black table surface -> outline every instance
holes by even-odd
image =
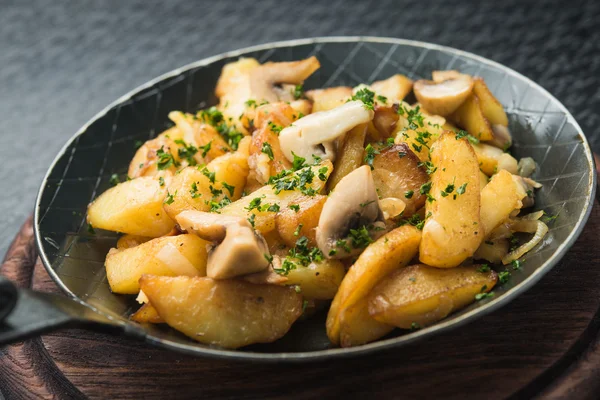
[[[237,48],[274,41],[318,36],[363,35],[405,38],[442,44],[472,52],[499,62],[533,79],[558,98],[574,115],[591,141],[594,151],[600,150],[600,1],[557,0],[536,2],[519,0],[480,1],[329,0],[325,1],[225,0],[212,1],[90,0],[0,0],[0,227],[0,255],[4,254],[19,227],[32,211],[36,194],[46,169],[65,142],[90,118],[112,101],[146,81],[189,62]]]

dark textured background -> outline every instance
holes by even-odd
[[[151,78],[187,63],[225,51],[275,40],[334,35],[367,35],[406,38],[427,41],[467,50],[502,63],[528,76],[551,92],[572,112],[592,142],[595,151],[600,151],[600,38],[600,1],[525,1],[513,0],[472,2],[447,0],[437,2],[388,0],[262,1],[130,1],[0,0],[0,227],[0,256],[4,253],[17,229],[32,210],[36,194],[45,170],[64,143],[81,125],[112,101]]]

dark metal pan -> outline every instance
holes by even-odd
[[[5,280],[0,281],[0,345],[59,328],[76,326],[125,334],[158,346],[197,355],[260,361],[303,361],[364,354],[402,345],[464,324],[501,307],[531,287],[556,264],[578,237],[590,213],[596,187],[596,177],[589,145],[579,126],[565,107],[545,90],[527,78],[499,64],[465,52],[431,44],[404,40],[366,37],[334,37],[278,42],[227,53],[196,62],[159,77],[117,100],[82,127],[64,147],[51,166],[40,189],[35,210],[35,235],[41,258],[50,276],[69,298],[17,289]],[[117,234],[103,231],[88,232],[85,216],[88,203],[110,186],[110,176],[115,173],[124,178],[137,141],[146,141],[166,128],[168,111],[174,110],[193,111],[215,102],[214,88],[222,66],[243,56],[257,58],[260,62],[302,59],[315,54],[323,65],[304,85],[309,88],[343,85],[352,86],[402,73],[414,79],[427,78],[434,69],[453,69],[483,77],[507,110],[514,139],[513,153],[518,157],[531,156],[539,166],[533,178],[545,185],[536,194],[536,208],[559,215],[543,242],[528,254],[521,270],[514,273],[510,283],[497,289],[495,298],[478,302],[432,326],[415,332],[397,332],[377,342],[349,349],[333,348],[325,335],[324,316],[297,323],[285,337],[272,344],[251,346],[235,351],[211,347],[194,342],[166,326],[154,325],[143,326],[130,321],[128,316],[138,307],[132,296],[111,294],[103,265],[106,252],[116,244]]]

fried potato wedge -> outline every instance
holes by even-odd
[[[272,285],[256,285],[242,281],[226,280],[214,280],[198,277],[165,277],[145,275],[140,280],[140,285],[152,304],[167,324],[191,338],[202,343],[234,349],[255,343],[266,343],[274,341],[283,336],[302,313],[302,296],[293,289]]]
[[[310,90],[305,92],[306,97],[313,102],[312,111],[313,113],[321,111],[328,111],[341,105],[352,97],[352,88],[341,86],[339,87],[334,87],[322,89],[318,89]]]
[[[512,174],[517,174],[518,170],[518,161],[508,153],[505,153],[502,149],[483,143],[479,143],[472,146],[477,156],[479,166],[482,172],[489,176],[491,176],[500,170],[506,170]]]
[[[142,177],[123,182],[109,189],[103,193],[88,206],[87,220],[93,227],[113,231],[148,237],[158,237],[169,233],[173,228],[175,224],[163,209],[163,204],[166,194],[166,187],[160,185],[159,180],[152,177]]]
[[[129,165],[128,172],[128,176],[132,179],[143,176],[155,176],[162,172],[168,172],[172,174],[176,172],[176,168],[174,164],[161,171],[156,167],[159,160],[157,152],[162,151],[178,159],[176,140],[183,138],[183,132],[177,127],[172,127],[163,132],[155,138],[147,141],[137,150]]]
[[[460,106],[455,112],[448,117],[453,122],[460,127],[466,130],[470,134],[480,140],[485,141],[492,140],[494,136],[490,123],[486,118],[481,107],[480,101],[475,94],[471,94]]]
[[[478,98],[482,113],[492,126],[498,124],[507,127],[508,125],[508,120],[507,115],[502,105],[491,92],[482,78],[476,77],[474,80],[473,92]]]
[[[209,211],[213,206],[226,198],[232,201],[239,199],[243,191],[249,171],[248,162],[248,139],[242,140],[237,151],[223,155],[213,160],[205,167],[187,167],[183,169],[173,177],[168,185],[168,196],[165,200],[164,209],[169,216],[174,220],[179,213],[186,210]]]
[[[422,263],[433,266],[443,268],[455,267],[472,255],[479,246],[484,235],[480,222],[480,203],[479,170],[476,156],[468,141],[464,138],[458,140],[453,132],[445,132],[434,145],[431,152],[433,165],[437,168],[432,175],[432,183],[429,192],[431,199],[426,202],[426,215],[430,215],[425,222],[423,229],[423,237],[420,245],[419,258]]]
[[[345,311],[349,309],[365,298],[372,288],[385,276],[391,272],[408,264],[412,258],[416,255],[421,238],[421,233],[417,228],[406,225],[389,232],[367,247],[348,271],[331,305],[327,318],[326,326],[329,339],[335,344],[341,344],[340,333],[343,325],[352,325],[362,321],[353,319],[353,313],[344,316]],[[372,341],[379,337],[371,337],[366,341]],[[356,343],[351,339],[347,338],[346,342]],[[346,332],[351,332],[352,328],[346,328]]]
[[[117,250],[122,250],[130,248],[135,247],[152,239],[151,237],[140,236],[134,235],[126,234],[118,239],[116,246]]]
[[[395,327],[392,325],[378,321],[369,314],[367,298],[362,298],[355,304],[349,308],[345,309],[341,317],[340,330],[340,343],[341,347],[350,347],[360,345],[371,342],[380,338],[392,331]]]
[[[414,265],[395,271],[373,289],[368,298],[368,306],[369,314],[379,322],[386,323],[404,329],[428,326],[444,318],[450,314],[474,302],[477,294],[491,291],[498,279],[496,271],[478,272],[479,265],[446,269],[441,269],[424,265]]]
[[[207,247],[210,243],[190,234],[171,236],[154,239],[135,247],[123,250],[111,249],[106,258],[105,264],[108,282],[113,293],[130,294],[136,294],[140,291],[139,280],[142,275],[149,274],[164,276],[190,275],[195,276],[206,276]]]
[[[386,97],[388,101],[387,102],[391,104],[395,101],[399,101],[404,99],[409,94],[412,89],[413,83],[411,79],[401,74],[396,74],[384,80],[376,81],[370,85],[372,90],[378,95]]]
[[[512,174],[502,169],[490,179],[492,180],[485,186],[481,192],[480,216],[484,237],[488,237],[492,230],[508,219],[510,215],[513,211],[522,207],[522,201],[527,195],[520,183],[516,181]]]
[[[257,206],[263,207],[265,205],[275,205],[279,206],[279,210],[285,209],[291,204],[297,204],[299,199],[303,196],[302,192],[298,190],[282,190],[277,194],[272,185],[266,185],[252,193],[224,207],[220,210],[222,214],[238,216],[247,219],[254,215],[254,225],[255,229],[264,235],[276,228],[275,219],[276,211],[260,210],[254,207],[251,207],[251,203],[256,204],[260,199],[260,203]],[[303,168],[293,174],[297,177],[305,173],[309,168],[313,174],[312,183],[305,185],[319,193],[324,187],[333,167],[330,161],[326,160],[320,164]],[[325,172],[321,174],[319,170],[326,168]],[[319,175],[326,180],[319,179]]]
[[[316,247],[316,228],[318,224],[321,212],[327,198],[327,196],[321,195],[303,196],[297,199],[297,203],[289,205],[278,212],[275,217],[275,221],[278,233],[280,237],[287,246],[293,247],[298,239],[303,236],[307,237],[310,246]]]
[[[141,323],[150,323],[154,324],[165,323],[165,321],[158,314],[157,310],[150,303],[146,303],[132,315],[131,315],[130,319],[136,322]]]
[[[402,216],[410,216],[425,205],[426,196],[418,192],[421,186],[429,181],[429,176],[421,165],[419,158],[411,151],[406,143],[402,143],[384,147],[374,156],[372,173],[376,188],[378,193],[381,198],[397,198],[402,200],[406,205]]]
[[[364,149],[364,145],[367,132],[367,124],[360,124],[348,132],[335,161],[335,167],[327,185],[329,191],[333,190],[339,181],[348,174],[357,168],[362,165]]]
[[[329,259],[325,259],[319,262],[314,262],[305,267],[299,266],[288,273],[285,285],[300,285],[301,293],[304,297],[320,300],[329,300],[334,298],[346,272],[344,266],[339,260]]]

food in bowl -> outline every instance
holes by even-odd
[[[316,57],[298,61],[260,64],[250,57],[225,65],[216,86],[218,105],[192,113],[173,111],[168,115],[175,125],[140,146],[131,160],[127,180],[104,192],[89,205],[87,219],[91,227],[124,233],[106,257],[106,276],[114,294],[135,295],[142,306],[131,318],[138,323],[165,323],[200,343],[230,348],[275,341],[285,335],[296,321],[327,309],[326,333],[333,344],[348,347],[375,341],[397,328],[411,330],[429,326],[473,302],[494,297],[493,286],[509,281],[511,270],[520,268],[519,258],[541,241],[548,229],[541,219],[543,212],[523,212],[534,204],[534,190],[541,186],[530,178],[536,163],[528,157],[517,161],[508,151],[512,143],[506,112],[482,79],[453,71],[434,71],[431,80],[412,81],[401,74],[366,85],[303,90],[303,82],[320,67]],[[534,234],[520,245],[514,233]]]

